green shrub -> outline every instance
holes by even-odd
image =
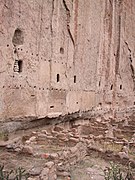
[[[117,164],[112,163],[114,162],[110,162],[110,167],[107,167],[104,171],[104,179],[107,180],[134,180],[132,170],[130,166],[130,165],[129,163],[128,168],[126,172],[124,174],[122,171],[119,165]]]
[[[14,170],[6,171],[4,169],[4,165],[0,165],[0,180],[9,180],[12,175],[12,179],[15,180],[27,180],[28,179],[28,175],[24,169],[20,167]]]

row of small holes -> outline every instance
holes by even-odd
[[[60,53],[63,54],[64,54],[64,48],[61,47],[60,49]],[[9,47],[9,44],[7,44],[7,47]],[[20,48],[17,49],[20,50]],[[27,51],[26,51],[27,53],[29,52]],[[21,51],[23,50],[22,48]],[[32,54],[33,56],[33,53]]]
[[[53,109],[55,107],[52,105],[51,104],[50,109]],[[78,102],[75,103],[78,104]],[[63,103],[60,104],[63,105]]]
[[[61,54],[64,54],[64,49],[62,47],[60,48],[60,52]],[[16,50],[15,48],[14,52],[16,54],[17,53],[17,50],[21,50],[22,51],[23,49],[21,49],[19,48]],[[32,56],[35,55],[33,53],[31,54]],[[9,47],[9,44],[7,44],[7,47]],[[39,56],[39,54],[36,54],[36,56]],[[60,62],[54,61],[56,63],[56,62],[59,63]],[[61,62],[62,64],[64,64],[64,62]],[[49,63],[51,60],[48,60]],[[28,53],[28,51],[25,52]],[[41,59],[44,59],[41,57]],[[46,58],[45,61],[47,61]],[[66,64],[66,63],[65,64]],[[71,68],[71,67],[70,68]]]
[[[62,91],[66,91],[66,89],[58,89],[50,88],[52,89],[48,88],[38,88],[35,86],[33,86],[34,90],[36,88],[40,90],[46,90],[44,89],[48,90],[52,91],[50,90]],[[18,89],[20,87],[24,88],[23,87],[22,85],[16,86],[17,85],[13,86],[7,86],[9,88],[17,88]],[[1,88],[6,88],[6,86],[4,86]],[[26,87],[25,85],[24,87]],[[30,85],[29,87],[31,87]]]
[[[57,89],[57,88],[39,88],[35,86],[33,87],[35,90],[36,88],[40,90],[49,90],[49,91],[53,91],[54,89],[55,91],[59,91],[60,92],[62,91],[62,92],[64,91],[65,92],[65,91],[71,91],[71,92],[80,92],[81,91],[76,89],[75,91],[74,89],[68,89],[68,90],[67,89]],[[6,88],[7,87],[7,88],[10,88],[13,89],[16,88],[16,89],[19,89],[19,86],[3,86],[3,88]],[[22,89],[26,87],[31,87],[32,88],[32,86],[22,86],[20,85],[20,88],[22,88]],[[92,92],[88,90],[85,90],[85,89],[83,90],[84,92]],[[82,90],[81,90],[82,91]]]

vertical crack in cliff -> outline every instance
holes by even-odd
[[[50,28],[51,32],[51,36],[53,36],[53,18],[54,6],[54,0],[52,0],[52,10],[51,19]]]
[[[117,38],[116,36],[117,40],[117,43],[116,41],[117,46],[115,58],[116,62],[115,67],[115,72],[116,74],[115,75],[117,76],[119,72],[119,66],[120,56],[120,52],[121,46],[120,48],[121,44],[121,14],[122,0],[116,0],[117,4],[116,2],[117,9],[116,12],[117,12],[116,16],[118,16],[118,20],[116,20],[116,26],[117,26],[116,30],[117,36],[116,34]]]
[[[21,11],[21,4],[20,0],[18,1],[19,3],[19,17],[20,19]]]
[[[77,37],[78,23],[78,2],[79,4],[78,0],[75,0],[75,13],[74,22],[75,26],[74,33],[75,45],[77,41]]]
[[[39,34],[37,44],[37,51],[38,59],[37,59],[39,63],[38,64],[38,69],[40,69],[41,65],[41,63],[39,59],[41,57],[39,55],[41,47],[41,43],[42,33],[43,19],[43,12],[44,0],[42,0],[41,3],[41,5],[39,5]],[[35,110],[35,115],[38,116],[38,96],[36,96],[37,98],[36,97]],[[38,81],[39,83],[40,81],[40,73],[37,73]]]
[[[75,44],[74,39],[71,32],[70,27],[69,23],[70,25],[70,12],[69,8],[68,8],[65,0],[63,0],[63,4],[66,10],[67,16],[67,29],[72,42],[74,47],[75,47]]]
[[[56,0],[52,0],[52,6],[51,19],[50,24],[51,38],[51,57],[53,53],[53,20],[54,6],[54,1]]]
[[[104,7],[103,22],[104,26],[103,27],[103,33],[105,37],[103,42],[102,51],[103,60],[102,58],[102,64],[104,64],[104,68],[103,66],[100,72],[102,74],[102,72],[105,79],[104,80],[104,87],[102,100],[105,104],[106,102],[106,87],[110,84],[110,80],[111,66],[111,59],[110,59],[112,51],[113,31],[114,21],[114,7],[112,3],[112,0],[106,0],[104,3]],[[102,76],[101,74],[100,76],[100,80],[98,81],[102,81]]]
[[[40,9],[41,7],[40,14],[40,23],[39,30],[39,34],[38,47],[37,46],[38,50],[38,54],[39,54],[40,50],[41,40],[42,29],[43,15],[43,8],[44,0],[42,0],[42,3]],[[39,60],[39,56],[38,55],[38,60]]]
[[[116,54],[116,61],[115,68],[116,76],[118,74],[119,68],[120,54],[120,47],[121,41],[120,43],[121,35],[121,16],[119,13],[118,24],[118,42]]]
[[[106,79],[106,84],[108,84],[108,82],[110,74],[111,67],[110,60],[111,52],[111,48],[110,44],[112,43],[112,33],[113,17],[113,10],[114,12],[112,4],[112,0],[108,1],[111,3],[109,5],[109,3],[107,4],[106,2],[105,12],[106,10],[105,16],[104,18],[106,22],[105,25],[105,29],[108,33],[108,37],[107,38],[108,40],[106,41],[108,45],[107,51],[106,56],[107,54],[107,63],[106,65],[107,69],[105,77]],[[108,20],[108,24],[107,22]]]
[[[111,5],[112,6],[113,6],[112,1],[113,0],[109,0],[109,1]]]
[[[129,47],[128,43],[125,41],[125,43],[129,52],[129,58],[130,62],[129,60],[131,71],[131,75],[133,80],[134,88],[133,90],[135,91],[135,72],[132,62],[133,61],[132,58],[132,52],[130,48]]]
[[[120,0],[117,0],[113,1],[114,8],[115,10],[114,15],[113,19],[114,17],[114,24],[115,22],[114,27],[115,29],[116,37],[114,37],[116,40],[116,47],[114,55],[115,55],[115,71],[114,82],[113,95],[112,99],[113,103],[112,102],[113,106],[113,115],[115,118],[116,114],[115,106],[116,104],[117,88],[117,76],[121,74],[119,72],[120,56],[121,40],[121,11],[122,1]]]
[[[51,37],[51,58],[49,62],[50,74],[50,81],[49,85],[51,88],[51,80],[52,76],[51,78],[52,74],[52,65],[53,51],[53,21],[54,7],[55,9],[54,4],[55,0],[52,0],[52,6],[51,19],[50,25]]]

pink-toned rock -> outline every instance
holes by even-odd
[[[67,136],[67,135],[61,132],[57,134],[57,138],[61,140],[65,139]]]
[[[79,141],[79,139],[74,138],[70,138],[69,140],[75,143],[78,143]]]
[[[3,141],[0,141],[0,147],[3,147],[7,146],[7,142]]]
[[[70,177],[70,173],[65,171],[61,171],[63,172],[57,172],[57,176],[64,177],[68,177],[66,178]]]
[[[38,138],[46,138],[48,136],[46,134],[42,133],[38,133]]]
[[[29,177],[28,180],[39,180],[39,177]]]
[[[48,180],[49,172],[49,167],[48,169],[47,167],[43,169],[40,175],[40,180]]]
[[[64,128],[59,126],[56,126],[52,129],[55,131],[60,132],[64,130]]]
[[[51,168],[54,166],[54,162],[52,161],[50,161],[46,163],[45,166],[46,167],[50,169]]]
[[[42,156],[40,157],[47,159],[51,156],[50,155],[49,153],[45,153],[40,155]]]
[[[75,154],[78,150],[78,149],[75,145],[75,147],[70,148],[71,154]]]
[[[37,135],[37,133],[38,132],[34,131],[33,130],[32,135],[36,136],[34,135]]]
[[[42,133],[47,134],[48,134],[47,130],[41,130]]]
[[[128,156],[129,151],[129,147],[125,146],[123,146],[122,151],[123,152],[125,152]]]
[[[121,159],[129,159],[129,156],[124,152],[119,152],[118,154]]]
[[[53,136],[57,136],[59,133],[60,132],[54,131],[52,130],[51,132]]]
[[[58,154],[56,153],[51,153],[50,156],[50,158],[54,160],[58,159]]]
[[[28,145],[32,142],[28,140],[27,139],[25,143]]]
[[[47,134],[46,138],[49,140],[55,140],[56,138],[57,137],[49,136]]]
[[[80,135],[78,134],[76,134],[72,137],[76,138],[80,138]]]
[[[29,140],[31,142],[35,141],[36,140],[36,136],[32,136]]]
[[[78,130],[76,128],[72,128],[71,130],[73,134],[74,132],[74,134],[78,133]]]
[[[61,154],[60,159],[67,159],[70,155],[70,151],[69,150],[65,150],[64,152],[63,150],[62,156]]]
[[[30,146],[25,145],[25,147],[24,145],[21,151],[23,153],[30,155],[34,155],[33,148]]]

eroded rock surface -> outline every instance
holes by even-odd
[[[135,84],[135,74],[134,70],[135,62],[135,30],[135,17],[134,13],[135,9],[135,0],[73,0],[37,0],[39,1],[31,0],[11,1],[0,0],[0,7],[0,83],[0,161],[6,164],[7,169],[18,166],[21,161],[23,167],[29,172],[29,179],[57,179],[70,180],[75,175],[74,172],[79,173],[76,167],[82,163],[87,164],[84,170],[85,173],[79,175],[80,179],[83,179],[85,174],[85,179],[93,178],[102,180],[102,175],[96,174],[99,164],[92,169],[91,162],[87,157],[99,157],[109,161],[113,160],[119,162],[124,165],[129,164],[134,168],[135,166],[135,119],[134,110],[135,102],[134,98]],[[34,128],[32,127],[41,127],[35,130],[21,131],[21,135],[11,134],[9,133],[22,129]]]
[[[1,64],[0,71],[0,121],[6,121],[17,120],[16,127],[20,126],[18,120],[36,119],[46,117],[55,117],[79,111],[85,111],[90,110],[94,107],[104,109],[109,109],[112,116],[116,116],[116,110],[120,110],[134,106],[134,88],[135,84],[134,77],[134,67],[135,33],[134,28],[135,15],[134,17],[135,4],[134,0],[106,0],[101,2],[100,0],[87,0],[83,1],[77,0],[53,0],[45,1],[41,0],[37,1],[31,0],[13,1],[7,1],[1,0],[0,5],[0,60]]]

